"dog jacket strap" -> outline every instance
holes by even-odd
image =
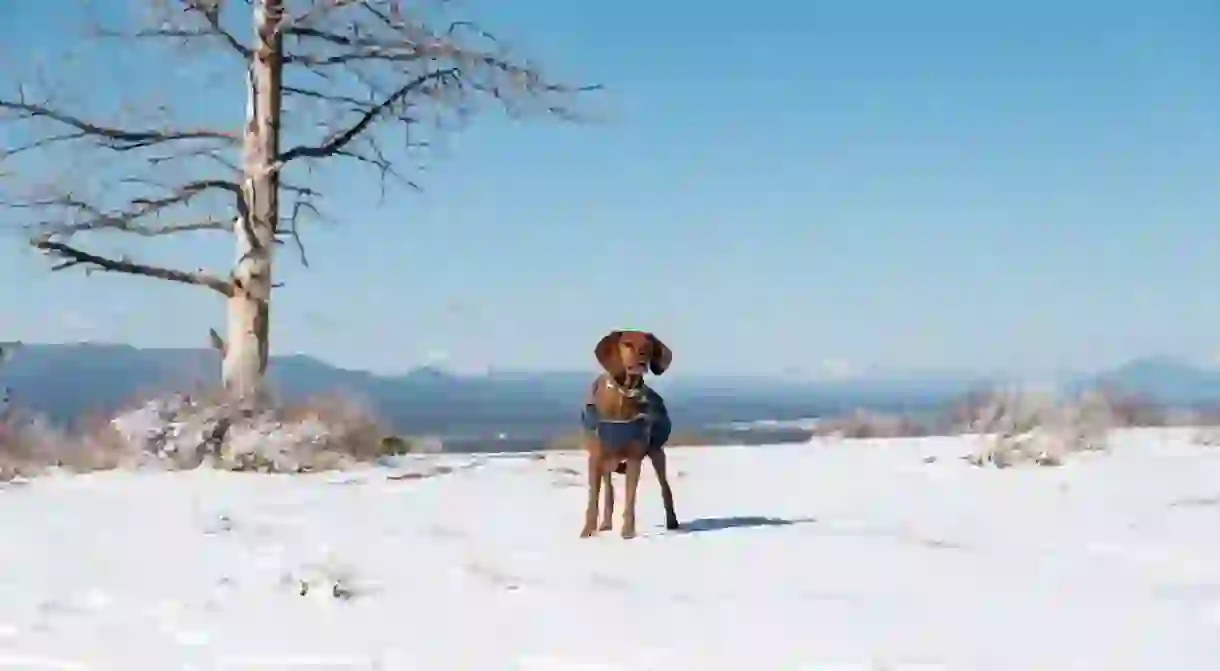
[[[606,376],[604,374],[598,376],[591,386],[585,403],[586,406],[595,405],[595,397],[598,387],[605,383]]]

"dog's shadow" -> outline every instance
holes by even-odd
[[[732,516],[728,517],[698,518],[684,522],[675,533],[696,533],[722,531],[733,529],[768,527],[779,527],[813,523],[818,520],[812,517],[794,518],[785,518],[761,516]]]

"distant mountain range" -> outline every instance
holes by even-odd
[[[505,434],[542,440],[574,429],[579,409],[594,372],[495,372],[474,376],[455,375],[434,367],[422,367],[404,375],[386,376],[337,368],[309,356],[274,357],[269,369],[270,382],[284,398],[295,399],[320,393],[343,392],[365,400],[398,432],[474,440]],[[107,412],[135,398],[165,391],[204,387],[216,380],[219,368],[218,353],[204,349],[140,349],[125,345],[83,344],[31,344],[20,347],[0,369],[0,384],[11,389],[15,403],[42,412],[59,421],[68,421],[90,411]],[[784,420],[828,415],[860,408],[882,411],[927,411],[935,408],[968,391],[1003,381],[983,376],[953,375],[823,381],[681,375],[655,381],[666,398],[677,425],[694,427],[768,419]],[[1220,401],[1220,369],[1206,369],[1168,358],[1146,358],[1104,372],[1067,381],[1065,388],[1074,390],[1102,384],[1170,405],[1200,405]]]
[[[1148,357],[1135,360],[1111,370],[1073,380],[1069,384],[1070,391],[1076,391],[1089,387],[1109,387],[1133,394],[1166,406],[1177,407],[1210,406],[1220,404],[1220,368],[1201,366],[1169,357]]]

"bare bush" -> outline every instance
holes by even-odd
[[[977,424],[992,412],[991,407],[996,393],[995,389],[986,389],[974,389],[953,402],[937,423],[938,433],[949,435],[964,433],[973,433],[978,431]]]
[[[79,472],[122,467],[151,467],[186,469],[207,466],[226,470],[294,473],[340,469],[388,455],[412,451],[414,442],[389,434],[366,404],[339,394],[314,397],[301,403],[252,405],[225,401],[220,393],[199,395],[175,394],[151,398],[134,405],[110,418],[89,418],[72,431],[56,428],[38,417],[14,415],[0,425],[0,472],[9,475],[32,475],[54,466]]]
[[[1179,411],[1175,412],[1142,396],[1115,389],[1103,389],[1096,390],[1106,398],[1118,425],[1132,427],[1158,427],[1172,425],[1184,419],[1189,421],[1192,413]]]
[[[1050,466],[1059,465],[1072,453],[1106,450],[1108,431],[1119,424],[1106,396],[1098,392],[1088,392],[1075,399],[1063,402],[1050,393],[1021,390],[1008,390],[994,393],[977,411],[973,419],[961,429],[965,432],[980,434],[984,445],[967,459],[977,466],[990,464],[1000,468],[1027,463]]]
[[[282,420],[287,423],[314,422],[327,428],[324,440],[324,450],[345,455],[359,461],[370,461],[396,449],[409,450],[410,445],[398,437],[402,444],[400,448],[393,448],[387,439],[398,438],[389,435],[380,419],[366,400],[347,395],[332,393],[310,398],[301,403],[285,406]]]
[[[1111,389],[1091,390],[1068,402],[1062,402],[1053,394],[1030,391],[976,388],[947,404],[942,412],[913,414],[887,413],[858,409],[848,414],[820,419],[812,428],[812,435],[843,438],[894,438],[975,434],[999,434],[1030,437],[1035,429],[1046,433],[1048,421],[1056,426],[1056,431],[1072,432],[1067,427],[1078,424],[1082,426],[1103,423],[1110,427],[1183,425],[1197,423],[1198,413],[1178,411],[1173,412],[1145,398]],[[1096,430],[1089,428],[1087,437],[1077,437],[1071,441],[1093,441]]]
[[[16,476],[29,475],[33,469],[55,464],[57,460],[56,453],[61,450],[62,444],[59,435],[49,435],[42,431],[43,426],[27,422],[25,418],[17,416],[16,412],[6,412],[0,422],[0,481],[8,480]]]
[[[860,409],[848,415],[819,421],[814,427],[812,434],[816,436],[829,436],[850,439],[917,437],[928,435],[929,429],[923,424],[908,416],[874,412]]]
[[[1206,447],[1215,447],[1220,446],[1220,408],[1213,404],[1195,408],[1190,414],[1190,420],[1189,425],[1198,427],[1192,437],[1193,442],[1198,445]],[[1176,422],[1178,426],[1184,422]]]
[[[1205,447],[1220,447],[1220,416],[1215,407],[1204,407],[1192,413],[1190,425],[1196,427],[1192,439],[1195,444]]]
[[[187,396],[161,397],[120,415],[111,421],[140,453],[153,455],[177,468],[190,468],[203,464],[228,470],[276,472],[301,472],[342,468],[395,452],[409,450],[409,445],[400,439],[392,440],[368,406],[341,395],[319,396],[300,404],[280,405],[222,401],[220,394],[199,401]]]
[[[52,467],[64,468],[78,473],[118,467],[127,462],[133,453],[117,435],[103,427],[89,427],[88,431],[75,433],[54,426],[40,416],[13,411],[0,418],[0,480],[6,480],[16,476],[31,476]]]

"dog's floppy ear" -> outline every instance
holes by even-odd
[[[618,346],[623,333],[620,329],[610,332],[601,338],[594,349],[595,357],[604,370],[613,375],[622,374],[623,366]]]
[[[652,357],[650,363],[651,372],[655,375],[661,375],[668,369],[672,362],[673,355],[672,350],[653,334],[649,333],[649,337],[652,342]]]

